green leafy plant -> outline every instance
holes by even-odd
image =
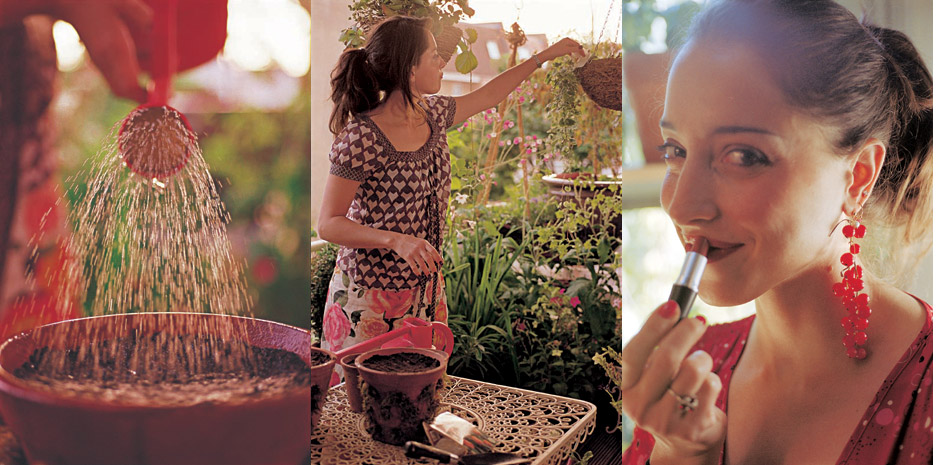
[[[546,142],[549,150],[555,158],[561,158],[565,163],[565,172],[580,172],[591,171],[595,179],[599,179],[605,174],[610,174],[610,178],[617,178],[622,163],[621,150],[622,124],[620,112],[603,108],[586,97],[575,74],[575,64],[572,58],[567,56],[552,61],[545,80],[551,87],[553,94],[545,109],[550,125]],[[620,44],[607,42],[587,46],[594,57],[620,57]]]
[[[387,17],[402,15],[430,19],[433,34],[438,39],[445,34],[455,33],[451,28],[462,19],[473,16],[475,11],[468,5],[468,0],[356,0],[348,7],[351,11],[350,19],[355,22],[355,25],[342,31],[339,40],[351,49],[363,46],[369,29]],[[460,30],[456,33],[461,36],[457,45],[456,68],[459,72],[467,74],[477,67],[478,62],[470,47],[477,39],[477,31],[469,27],[462,36]]]
[[[511,327],[515,310],[502,297],[513,275],[512,266],[529,245],[529,240],[518,243],[506,235],[501,235],[499,227],[489,220],[483,220],[480,224],[464,219],[464,224],[456,224],[449,230],[443,270],[446,279],[447,301],[449,312],[449,323],[456,338],[455,343],[458,349],[448,362],[453,374],[479,376],[486,379],[495,374],[499,379],[516,378],[503,370],[505,360],[509,360],[508,365],[516,370],[517,362],[512,343],[514,337]],[[464,230],[467,234],[461,234],[458,230]]]

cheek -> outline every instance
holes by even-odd
[[[669,216],[670,212],[670,207],[678,178],[667,171],[665,175],[661,186],[660,197],[662,208]]]

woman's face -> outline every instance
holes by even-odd
[[[700,288],[700,296],[710,304],[724,306],[748,302],[769,290],[823,267],[831,275],[835,261],[845,250],[839,234],[828,236],[841,217],[850,170],[847,158],[835,154],[827,136],[828,128],[789,106],[753,49],[728,41],[709,42],[692,41],[675,61],[669,78],[661,126],[667,167],[661,193],[662,205],[671,218],[684,244],[696,237],[706,237],[710,243],[709,261]]]
[[[413,69],[412,76],[411,88],[413,92],[419,95],[426,95],[438,93],[441,87],[442,68],[446,65],[437,52],[437,44],[432,34],[427,29],[429,47],[422,53],[417,64]]]

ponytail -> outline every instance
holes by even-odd
[[[364,48],[359,49],[350,49],[343,52],[337,65],[331,75],[331,83],[332,91],[331,96],[334,106],[330,117],[329,128],[333,134],[338,134],[347,123],[352,114],[369,111],[377,106],[380,102],[380,97],[378,81],[367,61],[368,54]]]
[[[416,18],[404,16],[393,16],[383,21],[374,28],[364,48],[344,51],[331,75],[332,94],[331,99],[334,103],[329,126],[332,133],[337,135],[344,127],[353,114],[367,112],[377,107],[382,101],[382,93],[386,95],[398,90],[403,94],[404,104],[422,113],[422,108],[416,104],[422,97],[413,93],[409,81],[412,70],[419,62],[420,57],[430,46],[428,35],[429,22],[427,18]]]
[[[920,55],[908,37],[901,32],[881,27],[865,24],[869,32],[881,48],[887,62],[889,87],[893,112],[893,121],[887,156],[872,200],[882,207],[879,213],[900,220],[906,224],[903,241],[910,242],[926,236],[930,230],[932,215],[932,174],[933,84],[932,77]]]

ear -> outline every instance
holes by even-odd
[[[875,183],[881,171],[886,153],[886,146],[878,139],[870,137],[861,147],[851,163],[850,181],[847,189],[844,214],[851,216],[858,212],[870,196]]]

